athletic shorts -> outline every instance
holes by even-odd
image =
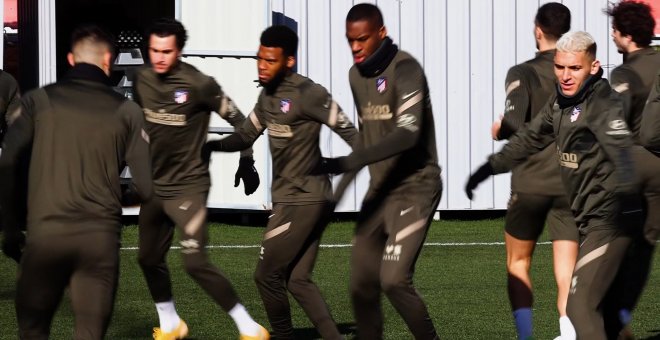
[[[549,229],[550,240],[567,240],[578,241],[579,233],[567,200],[566,196],[549,196],[543,195],[513,192],[509,201],[505,220],[505,231],[510,235],[521,240],[537,240],[541,234],[547,221]]]

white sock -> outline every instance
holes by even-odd
[[[560,332],[562,340],[575,340],[576,338],[576,333],[574,328],[568,316],[563,316],[559,318],[560,330]]]
[[[178,326],[180,322],[180,318],[176,311],[173,300],[164,302],[156,303],[156,306],[159,317],[160,327],[163,332],[170,332],[174,330]]]
[[[251,317],[243,305],[238,302],[228,313],[234,321],[238,329],[240,334],[250,336],[257,336],[260,330],[259,326]]]

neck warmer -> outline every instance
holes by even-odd
[[[86,63],[77,63],[68,72],[65,77],[65,79],[78,80],[85,80],[97,82],[107,85],[111,85],[110,82],[110,78],[98,66]]]
[[[389,37],[385,37],[385,38],[378,49],[362,63],[356,64],[356,66],[360,74],[365,77],[373,77],[383,72],[394,58],[398,50],[398,48]]]

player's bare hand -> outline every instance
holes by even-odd
[[[500,115],[500,118],[497,120],[493,122],[491,129],[491,135],[494,141],[495,140],[499,140],[498,136],[500,130],[503,117],[503,115]]]

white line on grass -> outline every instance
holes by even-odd
[[[469,242],[465,243],[457,242],[444,243],[440,242],[432,242],[428,243],[425,243],[424,246],[441,246],[439,247],[448,246],[495,246],[504,245],[504,242]],[[261,245],[207,245],[206,248],[209,249],[240,249],[259,248]],[[353,244],[321,244],[320,247],[323,248],[344,248],[351,247]],[[122,247],[121,250],[137,250],[139,247]],[[536,244],[543,245],[548,245],[552,242],[539,242]],[[183,247],[177,246],[173,246],[169,249],[180,249]]]

